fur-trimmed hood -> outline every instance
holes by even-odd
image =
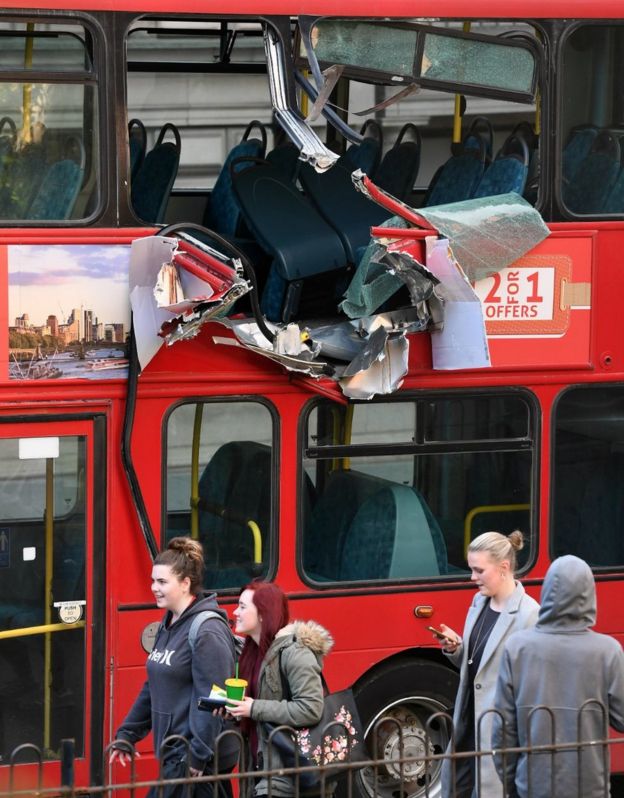
[[[318,656],[325,657],[331,650],[334,644],[334,640],[329,631],[315,621],[294,621],[283,628],[276,634],[276,639],[286,636],[294,636],[300,644],[304,645]]]

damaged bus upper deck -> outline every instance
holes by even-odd
[[[619,0],[527,0],[516,10],[489,0],[389,0],[379,3],[187,0],[49,0],[31,7],[9,0],[0,13],[0,252],[6,337],[0,354],[0,789],[56,784],[64,740],[74,740],[76,785],[125,780],[103,754],[144,679],[144,665],[159,619],[148,582],[153,555],[175,535],[190,535],[204,543],[207,588],[231,614],[242,586],[257,577],[276,581],[289,594],[292,617],[317,620],[337,641],[323,668],[331,690],[353,687],[371,749],[384,753],[385,769],[359,771],[353,784],[359,796],[440,796],[439,762],[396,765],[402,751],[441,754],[450,740],[444,723],[427,728],[428,716],[452,707],[458,679],[426,627],[443,623],[460,630],[474,591],[465,557],[469,540],[487,530],[525,533],[518,574],[535,597],[550,561],[563,553],[581,556],[595,571],[600,612],[597,629],[623,640],[621,593],[624,587],[624,311],[624,22]],[[137,775],[146,779],[158,773],[150,737],[138,746]]]

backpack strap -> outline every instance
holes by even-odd
[[[282,697],[288,701],[292,701],[292,694],[289,683],[282,667],[282,656],[283,648],[281,648],[278,655],[278,664],[282,689]],[[329,690],[323,673],[321,670],[320,677],[324,696],[328,696]]]
[[[205,621],[214,618],[220,620],[226,627],[230,635],[230,639],[234,650],[235,659],[239,658],[242,648],[243,642],[241,638],[233,634],[232,630],[226,620],[221,614],[211,610],[204,610],[194,616],[189,630],[188,639],[189,645],[193,654],[194,652],[197,639],[200,628]]]

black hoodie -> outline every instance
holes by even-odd
[[[223,720],[197,708],[198,697],[210,694],[213,683],[223,687],[226,679],[235,674],[235,654],[232,636],[225,624],[217,618],[208,619],[201,625],[192,652],[188,640],[189,632],[194,616],[203,611],[210,610],[218,613],[227,621],[227,614],[219,608],[214,594],[203,599],[194,601],[175,622],[170,624],[171,613],[167,612],[158,629],[154,645],[146,663],[148,678],[116,735],[117,739],[124,739],[134,744],[152,731],[154,738],[154,749],[158,754],[165,738],[176,733],[189,740],[191,751],[190,767],[202,770],[212,761],[216,737],[223,731]],[[219,745],[219,767],[233,764],[230,760],[235,759],[237,744],[233,735],[227,735]]]

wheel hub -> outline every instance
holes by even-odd
[[[434,747],[425,730],[417,717],[406,707],[398,707],[388,716],[394,720],[383,721],[378,730],[378,750],[386,762],[385,766],[390,777],[398,781],[411,782],[422,779],[426,771],[425,757],[434,755]]]

